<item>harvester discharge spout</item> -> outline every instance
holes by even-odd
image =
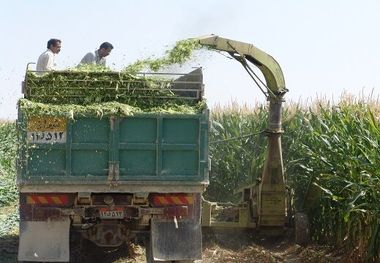
[[[200,44],[215,50],[228,52],[232,57],[242,64],[244,68],[263,92],[269,102],[269,115],[268,126],[266,130],[266,134],[268,138],[268,144],[267,155],[258,189],[257,198],[254,202],[257,204],[258,224],[259,227],[283,227],[286,221],[286,194],[282,153],[281,144],[282,124],[281,120],[283,96],[287,91],[283,74],[280,66],[274,58],[251,44],[241,42],[220,37],[216,35],[209,35],[196,38]],[[260,79],[250,67],[250,63],[256,66],[262,73],[266,82],[260,80]]]

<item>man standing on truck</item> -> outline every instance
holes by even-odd
[[[36,70],[39,71],[49,71],[54,70],[56,69],[55,56],[60,52],[61,48],[61,40],[57,39],[50,39],[47,43],[47,50],[40,55],[37,62]]]
[[[111,52],[113,48],[113,46],[112,44],[108,42],[105,42],[101,44],[98,50],[95,50],[95,52],[90,52],[85,55],[82,59],[80,63],[81,64],[94,64],[104,66],[106,66],[106,58]]]

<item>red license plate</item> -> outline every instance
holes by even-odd
[[[124,217],[124,208],[120,207],[116,207],[112,209],[108,208],[100,208],[99,212],[100,214],[100,218],[107,219],[123,219]]]

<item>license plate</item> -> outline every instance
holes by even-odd
[[[67,121],[65,118],[57,117],[29,117],[27,125],[27,141],[30,143],[43,144],[66,143],[66,139],[67,135],[66,133],[67,127]]]
[[[124,217],[124,209],[120,207],[119,208],[115,208],[111,210],[112,209],[106,208],[100,208],[99,214],[100,212],[100,218],[107,219],[123,219]]]

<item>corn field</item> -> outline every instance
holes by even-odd
[[[368,99],[353,99],[347,98],[333,105],[325,101],[320,101],[308,106],[296,105],[286,106],[283,115],[283,127],[285,132],[282,138],[286,183],[293,189],[295,210],[307,212],[311,220],[312,236],[314,241],[349,249],[358,262],[365,261],[371,262],[378,259],[380,242],[380,209],[377,202],[380,198],[380,120],[379,102]],[[209,186],[205,197],[214,201],[237,201],[237,197],[233,194],[235,189],[253,182],[261,175],[265,155],[266,137],[261,133],[266,127],[268,108],[261,106],[251,108],[233,105],[223,108],[219,107],[212,111],[211,146],[210,150],[212,162]]]
[[[16,186],[15,181],[15,175],[16,173],[15,164],[17,145],[16,127],[14,123],[0,121],[0,185],[0,207],[8,204],[16,200],[18,195]]]

